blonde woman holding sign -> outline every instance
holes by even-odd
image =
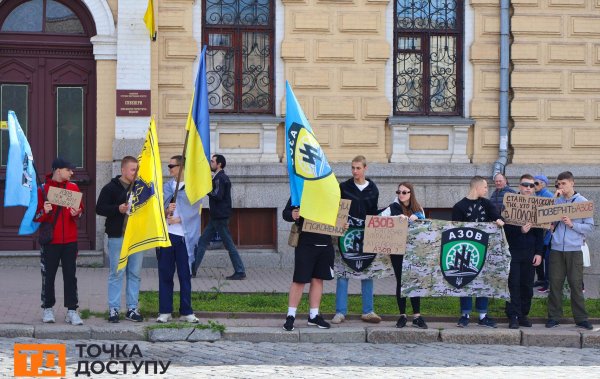
[[[399,216],[407,219],[410,224],[418,219],[425,219],[424,210],[418,202],[414,193],[414,188],[412,184],[407,182],[400,183],[396,192],[397,197],[392,204],[380,213],[381,216]],[[403,259],[404,255],[398,255],[392,254],[390,256],[396,279],[396,298],[400,313],[400,317],[396,324],[397,329],[405,327],[407,322],[406,307],[406,297],[401,297],[401,280]],[[429,328],[420,313],[420,297],[410,297],[413,313],[412,326],[423,329]]]

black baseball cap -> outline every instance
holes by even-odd
[[[61,157],[56,157],[58,158],[55,158],[52,164],[52,168],[53,172],[54,170],[64,168],[75,169],[75,165],[74,165],[68,161]]]

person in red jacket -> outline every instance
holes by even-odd
[[[67,309],[65,321],[73,325],[82,325],[83,323],[77,311],[78,303],[76,269],[76,260],[78,251],[77,244],[77,222],[83,211],[82,201],[78,209],[59,206],[50,203],[47,199],[47,194],[50,187],[56,187],[73,191],[81,192],[76,184],[69,181],[73,173],[74,165],[58,156],[52,163],[52,173],[47,175],[45,185],[38,187],[38,203],[35,221],[53,225],[52,241],[41,246],[41,265],[42,283],[41,296],[43,312],[42,321],[46,323],[55,323],[53,307],[56,301],[55,296],[54,283],[59,264],[62,264],[64,291],[64,305]]]

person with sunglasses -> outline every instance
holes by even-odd
[[[407,219],[410,224],[418,219],[425,219],[424,211],[416,198],[413,185],[408,182],[401,182],[396,193],[398,195],[394,202],[380,213],[381,216],[399,216]],[[407,322],[406,305],[406,297],[401,297],[401,283],[403,259],[404,255],[391,254],[390,257],[396,278],[396,298],[400,314],[400,316],[396,324],[397,329],[405,327]],[[420,297],[411,297],[410,299],[413,312],[412,326],[422,329],[429,328],[420,313]]]
[[[506,314],[509,319],[509,329],[517,329],[521,326],[528,327],[533,326],[528,317],[531,306],[531,300],[533,296],[534,266],[540,265],[544,248],[544,230],[540,228],[533,228],[530,222],[520,226],[506,224],[504,228],[509,246],[511,257],[508,285],[510,294],[510,301],[506,301]],[[528,173],[520,176],[519,193],[526,196],[532,196],[535,192],[534,177]]]
[[[537,280],[534,284],[534,287],[539,287],[538,292],[547,294],[548,290],[549,259],[550,245],[552,237],[552,231],[546,230],[544,238],[544,253],[542,257],[542,264],[536,267]],[[552,193],[547,187],[549,182],[547,177],[543,174],[534,175],[535,192],[535,196],[551,198],[555,196]]]

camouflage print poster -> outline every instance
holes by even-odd
[[[505,299],[509,299],[508,284],[508,276],[511,258],[503,230],[494,223],[470,222],[465,223],[436,220],[419,220],[410,226],[403,264],[402,281],[402,294],[407,297],[420,296],[426,297],[443,296],[485,296]]]

